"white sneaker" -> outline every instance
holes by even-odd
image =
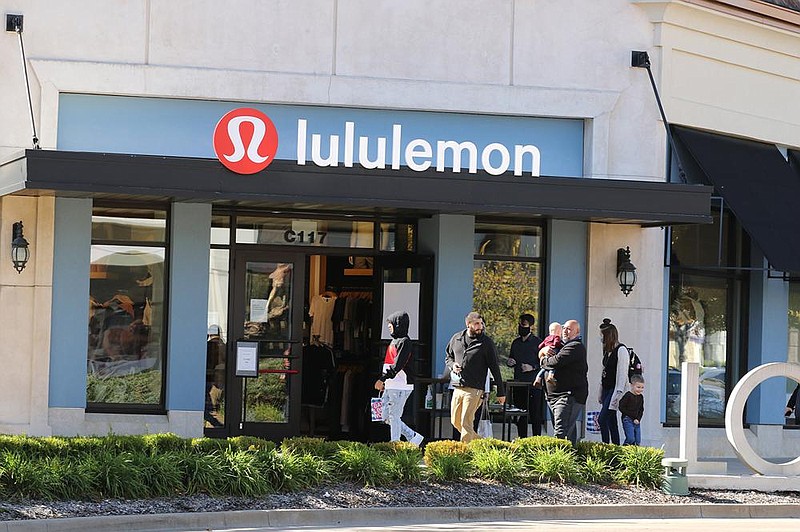
[[[411,437],[410,443],[415,444],[413,445],[419,446],[421,445],[424,439],[423,435],[419,433],[417,433],[412,439]]]

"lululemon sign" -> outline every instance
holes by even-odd
[[[278,148],[278,135],[276,127],[267,115],[253,108],[238,108],[227,113],[220,119],[215,128],[213,138],[213,146],[217,157],[222,164],[233,172],[241,174],[254,174],[264,169],[272,163]]]

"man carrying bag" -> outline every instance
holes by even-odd
[[[461,441],[468,442],[480,437],[474,429],[473,424],[476,411],[481,405],[487,371],[491,371],[497,386],[497,399],[500,404],[505,403],[505,388],[500,371],[496,349],[493,340],[484,333],[484,325],[482,317],[476,312],[470,312],[465,319],[466,329],[455,334],[450,340],[446,348],[446,366],[450,373],[453,386],[453,394],[451,402],[451,423],[460,434]]]

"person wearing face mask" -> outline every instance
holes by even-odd
[[[533,430],[532,435],[539,436],[542,432],[543,410],[543,401],[542,390],[532,385],[540,367],[538,352],[541,339],[531,331],[536,319],[530,314],[527,313],[520,315],[518,323],[518,337],[513,340],[510,349],[507,365],[514,368],[514,381],[532,383],[526,391],[521,388],[512,389],[512,404],[516,407],[528,411],[530,419],[520,418],[516,423],[519,437],[528,437],[528,422],[530,421]]]
[[[451,402],[451,423],[460,434],[460,440],[466,443],[479,437],[473,426],[475,414],[482,402],[487,371],[491,371],[497,387],[497,399],[500,404],[505,403],[505,388],[501,374],[495,345],[493,341],[484,331],[484,323],[480,314],[473,311],[468,314],[465,319],[466,328],[452,336],[446,348],[446,366],[454,386]]]

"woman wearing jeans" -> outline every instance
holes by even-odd
[[[603,346],[603,369],[601,379],[601,390],[599,401],[602,405],[598,420],[600,427],[602,442],[620,444],[619,428],[617,412],[619,401],[625,392],[628,381],[628,367],[629,353],[626,347],[619,342],[618,331],[616,327],[609,318],[605,318],[599,327]]]
[[[384,422],[390,425],[390,441],[399,441],[401,434],[408,441],[419,446],[425,437],[408,427],[401,419],[406,402],[413,390],[413,383],[411,379],[411,374],[405,371],[413,355],[413,349],[412,342],[408,335],[410,320],[407,312],[396,312],[387,317],[388,329],[393,339],[387,348],[383,368],[383,374],[375,384],[375,389],[384,391],[383,400],[383,408]]]

